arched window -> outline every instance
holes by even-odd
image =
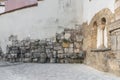
[[[103,31],[104,29],[103,33],[104,37],[104,46],[103,47],[107,48],[108,46],[108,40],[107,29],[107,25],[106,27],[107,23],[106,18],[103,17],[101,20],[101,22],[104,27]]]
[[[107,25],[106,21],[106,18],[102,17],[104,18],[101,18],[101,24],[98,26],[97,31],[97,48],[107,48],[108,47],[108,43],[107,45],[108,42],[107,31],[106,23]]]
[[[106,19],[103,17],[101,20],[101,24],[106,25]]]

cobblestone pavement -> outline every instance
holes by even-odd
[[[8,66],[7,65],[5,66],[0,66],[0,80],[120,80],[120,77],[115,76],[111,74],[98,71],[92,68],[82,64],[44,64],[30,63],[26,63],[24,64],[20,64]]]

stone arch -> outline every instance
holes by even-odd
[[[114,21],[114,15],[111,11],[110,9],[106,8],[99,11],[99,12],[94,15],[89,24],[91,26],[96,20],[97,23],[102,20],[100,19],[104,17],[105,18],[106,18],[107,23],[109,24]]]
[[[107,28],[106,24],[107,26],[107,22],[105,17],[103,17],[102,16],[101,21],[99,25],[99,29],[98,27],[99,31],[98,29],[97,42],[97,48],[107,48],[108,46],[108,39]]]
[[[109,37],[109,30],[108,32],[109,28],[109,24],[114,21],[114,14],[109,10],[111,9],[106,8],[104,9],[103,9],[97,13],[95,15],[91,20],[89,25],[91,30],[91,33],[93,30],[92,29],[95,25],[97,22],[97,26],[96,24],[97,28],[99,28],[100,25],[104,24],[105,26],[106,32],[106,36]],[[100,32],[100,31],[95,30],[94,32],[97,31],[95,35],[95,32],[94,35],[92,32],[91,36],[91,48],[97,48],[98,45],[97,44],[97,40],[98,42],[97,36],[99,36],[98,32]],[[109,38],[108,37],[106,41],[107,41],[106,47],[109,46],[107,47],[111,46],[109,44]],[[95,37],[93,39],[93,35],[97,37]],[[94,43],[94,47],[93,45]],[[97,46],[95,46],[96,44]],[[105,31],[104,30],[104,32],[105,32]],[[102,33],[103,32],[101,32],[101,33]],[[102,37],[102,36],[101,35],[101,37]],[[102,42],[101,41],[101,43],[102,43]]]

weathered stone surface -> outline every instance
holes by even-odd
[[[76,41],[78,42],[82,42],[83,38],[83,35],[76,35]]]
[[[81,46],[80,43],[76,42],[74,42],[74,48],[76,48],[80,49]]]
[[[113,35],[112,37],[111,35],[111,46],[112,44],[111,48],[112,50],[116,50],[117,48],[117,36]]]
[[[74,49],[74,53],[80,53],[80,49]]]
[[[69,48],[69,53],[74,53],[74,49],[73,48]]]
[[[64,52],[67,53],[69,52],[69,49],[68,48],[64,48]]]
[[[117,41],[118,41],[116,45],[117,45],[117,50],[120,50],[120,35],[118,36],[117,37]]]
[[[86,61],[85,59],[86,64],[87,64],[94,67],[94,68],[104,71],[106,71],[114,73],[118,75],[120,74],[119,69],[120,69],[119,66],[120,63],[119,62],[120,57],[119,52],[120,54],[119,50],[120,46],[119,45],[120,41],[119,37],[120,33],[119,35],[120,29],[120,20],[114,21],[115,17],[113,13],[108,9],[104,9],[100,11],[96,14],[95,15],[88,26],[87,22],[86,24],[85,22],[82,26],[84,39],[83,40],[83,49],[86,50],[87,54],[86,52]],[[108,39],[106,38],[107,42],[108,41],[107,45],[109,46],[107,48],[110,50],[102,50],[102,48],[100,49],[95,49],[97,48],[96,44],[97,46],[97,25],[98,27],[101,23],[101,19],[104,17],[105,18],[107,22],[106,27],[107,31],[107,35]],[[115,15],[119,16],[119,11],[117,8],[116,11]],[[96,24],[96,25],[94,24],[95,22]],[[118,16],[117,18],[119,18]]]
[[[82,34],[80,30],[81,29],[63,29],[65,30],[61,33],[56,33],[56,36],[51,38],[47,38],[43,40],[35,39],[34,40],[29,38],[26,38],[20,41],[17,40],[15,36],[15,40],[13,35],[10,39],[12,39],[12,43],[13,43],[15,44],[10,44],[10,46],[8,46],[7,54],[8,53],[10,57],[10,59],[18,58],[18,56],[14,56],[19,54],[19,59],[20,57],[21,61],[28,62],[38,62],[43,63],[48,62],[46,63],[50,62],[54,63],[59,62],[67,63],[69,62],[73,63],[76,62],[80,62],[78,61],[79,55],[74,53],[80,53],[80,52],[82,49],[82,43],[81,36],[83,40],[83,38]],[[73,61],[69,60],[71,59],[75,59]],[[16,46],[13,45],[18,45]],[[86,56],[82,56],[84,57]],[[85,58],[81,58],[83,59]]]
[[[65,33],[64,37],[66,37],[64,38],[68,40],[70,38],[71,34],[69,33]]]
[[[70,48],[73,48],[73,43],[70,43]]]
[[[69,42],[65,43],[67,42],[63,42],[62,45],[64,48],[68,48],[70,44]]]
[[[64,53],[62,49],[57,51],[59,53],[57,54],[61,54]]]
[[[108,60],[109,70],[109,71],[119,76],[120,76],[120,60],[110,59]]]

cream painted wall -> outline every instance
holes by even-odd
[[[2,15],[0,15],[0,43],[4,51],[5,51],[6,44],[8,43],[8,36],[12,34],[18,35],[18,38],[21,39],[25,38],[25,37],[29,36],[34,39],[39,38],[41,39],[54,36],[56,32],[60,32],[63,31],[63,28],[68,27],[74,27],[77,23],[81,24],[82,22],[82,1],[78,0],[46,0],[39,2],[38,6],[33,7],[24,9],[9,13]],[[78,1],[79,3],[79,4],[77,3]]]

